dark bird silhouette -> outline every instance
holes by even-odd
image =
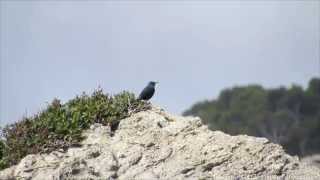
[[[156,83],[158,83],[158,82],[154,82],[153,81],[149,82],[147,86],[143,89],[138,98],[138,100],[147,100],[152,99],[150,98],[154,95],[155,89],[155,87]]]

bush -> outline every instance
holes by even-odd
[[[83,138],[81,134],[82,131],[90,127],[91,124],[95,123],[99,123],[110,126],[112,130],[115,130],[121,119],[128,117],[132,113],[147,109],[150,107],[147,103],[135,99],[134,94],[125,91],[114,96],[110,96],[103,93],[101,89],[97,89],[90,97],[84,93],[64,104],[61,104],[60,100],[54,99],[45,110],[32,117],[23,118],[23,120],[7,126],[2,130],[2,135],[3,139],[0,142],[0,169],[16,164],[26,155],[43,152],[50,152],[54,150],[61,149],[66,150],[68,147],[78,145]]]
[[[4,157],[5,145],[3,140],[0,140],[0,169],[3,169],[8,166],[8,162],[6,158]]]

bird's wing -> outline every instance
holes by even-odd
[[[143,98],[150,96],[151,94],[152,96],[154,92],[153,89],[147,86],[148,87],[145,87],[142,91],[139,96],[139,99],[145,99]]]

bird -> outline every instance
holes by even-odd
[[[143,89],[138,98],[138,100],[147,100],[151,99],[154,94],[155,90],[155,85],[159,82],[150,81],[147,86]]]

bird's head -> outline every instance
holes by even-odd
[[[158,83],[160,82],[150,81],[149,84],[150,86],[154,86]]]

